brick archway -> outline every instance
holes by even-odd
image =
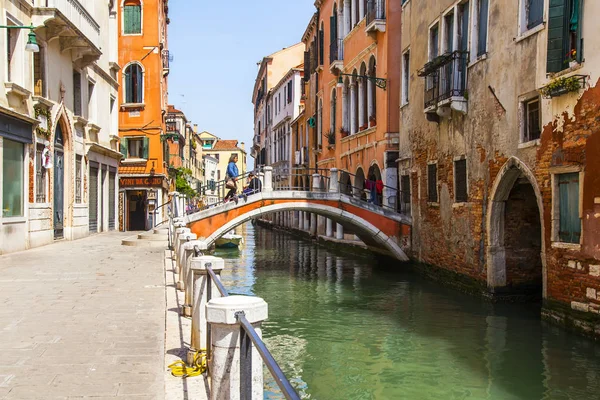
[[[529,204],[528,208],[531,215],[532,203],[536,204],[539,221],[539,238],[540,250],[539,254],[541,267],[542,297],[546,297],[547,278],[545,264],[545,244],[543,236],[544,228],[542,197],[534,175],[524,163],[515,157],[511,157],[503,166],[495,179],[490,200],[488,205],[487,228],[487,235],[488,241],[486,251],[487,273],[487,282],[488,288],[492,293],[501,292],[507,285],[507,259],[512,258],[509,253],[507,257],[507,244],[505,240],[507,233],[506,229],[507,205],[515,196],[515,191],[518,185],[522,184],[526,188],[525,192],[530,190],[529,194],[524,194]],[[509,209],[510,215],[515,215],[514,211]],[[513,225],[509,220],[509,229]],[[532,189],[527,189],[528,185]]]

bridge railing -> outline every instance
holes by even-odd
[[[250,399],[263,398],[263,362],[286,399],[299,400],[300,398],[262,340],[260,326],[267,317],[268,311],[267,303],[263,299],[253,296],[231,296],[221,281],[220,274],[224,267],[224,262],[222,258],[204,255],[198,241],[182,241],[187,235],[187,228],[180,228],[174,241],[180,242],[175,255],[178,265],[174,270],[185,277],[184,283],[178,282],[177,288],[186,292],[186,300],[181,313],[192,318],[191,338],[187,361],[190,366],[197,365],[198,357],[207,361],[206,366],[211,383],[210,392],[215,393],[232,393],[231,398]],[[237,360],[233,365],[230,360]],[[234,339],[222,340],[225,337]]]

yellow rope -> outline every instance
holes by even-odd
[[[173,376],[185,378],[190,377],[198,376],[205,372],[207,368],[206,350],[200,350],[195,352],[193,359],[192,365],[188,366],[183,360],[176,361],[176,362],[168,366]]]

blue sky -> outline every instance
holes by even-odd
[[[315,9],[313,0],[234,0],[230,1],[177,0],[169,2],[169,48],[174,57],[169,78],[169,103],[182,110],[192,122],[197,124],[200,131],[206,130],[224,139],[236,139],[245,142],[248,152],[253,134],[253,108],[251,102],[253,87],[258,69],[257,64],[266,55],[299,42]]]

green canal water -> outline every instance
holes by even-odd
[[[600,399],[600,344],[568,333],[541,321],[539,307],[528,305],[493,305],[444,287],[407,272],[393,261],[379,259],[369,253],[332,250],[288,234],[246,224],[238,230],[245,236],[245,246],[239,251],[217,251],[217,255],[226,258],[226,267],[222,275],[225,286],[233,293],[258,295],[269,303],[269,319],[263,325],[263,337],[274,357],[303,398],[324,400],[379,399],[483,399],[498,400],[521,399],[531,400]],[[267,371],[265,375],[266,399],[282,399]]]

